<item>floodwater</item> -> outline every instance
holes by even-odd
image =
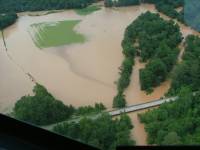
[[[2,40],[0,36],[0,70],[1,74],[0,85],[0,112],[4,113],[11,109],[16,101],[22,96],[29,94],[32,94],[32,89],[34,84],[25,73],[31,74],[37,82],[45,86],[56,98],[61,100],[66,104],[71,104],[75,107],[89,105],[93,105],[97,102],[102,102],[108,109],[112,109],[112,102],[113,98],[116,94],[116,86],[114,82],[119,78],[118,69],[122,62],[123,58],[121,44],[124,32],[126,27],[143,12],[149,11],[156,12],[155,7],[152,5],[144,4],[139,6],[116,8],[104,8],[89,15],[85,16],[79,16],[72,10],[65,11],[42,16],[28,16],[31,14],[20,13],[20,17],[16,23],[5,30],[4,33],[8,51],[5,50]],[[84,44],[75,44],[64,46],[41,49],[35,46],[28,32],[28,30],[31,24],[36,23],[52,21],[60,21],[63,20],[82,20],[79,25],[76,26],[75,30],[80,33],[86,36],[87,40]],[[166,81],[159,87],[155,88],[153,93],[150,95],[146,95],[146,93],[140,90],[139,75],[139,69],[144,67],[145,64],[138,63],[140,59],[136,58],[130,85],[125,93],[128,104],[136,104],[158,99],[164,95],[170,86],[170,81]],[[136,113],[131,113],[130,115],[135,127],[134,134],[139,144],[146,144],[145,141],[146,136],[143,125],[140,124],[136,117]],[[194,32],[192,29],[181,24],[181,30],[185,36]],[[169,19],[166,16],[162,15],[165,19]]]
[[[144,11],[154,9],[153,5],[144,5],[132,7],[107,9],[103,7],[100,11],[95,12],[90,15],[84,16],[79,16],[72,10],[41,16],[29,16],[25,13],[21,13],[17,23],[16,23],[5,30],[4,33],[8,51],[15,62],[27,73],[31,74],[37,82],[45,86],[56,98],[61,100],[66,104],[71,104],[77,107],[79,106],[92,105],[96,102],[102,102],[108,109],[112,108],[112,102],[113,98],[116,94],[116,87],[114,83],[119,77],[119,71],[118,67],[120,66],[123,59],[121,44],[125,28]],[[74,29],[78,32],[86,36],[87,40],[84,44],[76,44],[65,46],[40,49],[35,46],[28,32],[30,25],[34,23],[65,20],[78,20],[82,20],[80,24]],[[127,101],[131,104],[136,103],[132,99]],[[19,88],[26,90],[28,86],[22,86]],[[18,86],[12,86],[16,91],[19,90]],[[17,99],[12,98],[13,104]],[[12,93],[9,92],[9,96],[12,97]],[[30,80],[27,84],[32,85]],[[5,100],[11,100],[7,98],[4,97]],[[25,95],[24,93],[18,97]],[[142,103],[144,99],[140,99]],[[23,79],[27,78],[25,75]],[[29,92],[31,88],[29,87]]]

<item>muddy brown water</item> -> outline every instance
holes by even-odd
[[[144,4],[144,5],[139,6],[116,8],[104,8],[89,15],[85,16],[79,16],[72,10],[65,11],[42,16],[29,16],[31,13],[20,13],[20,17],[16,23],[5,30],[4,33],[7,46],[9,52],[6,53],[1,36],[0,38],[0,70],[1,74],[0,85],[0,112],[5,113],[11,110],[14,104],[20,97],[28,94],[32,94],[33,83],[25,73],[30,73],[37,82],[45,86],[56,98],[61,100],[66,104],[71,104],[77,107],[79,106],[92,105],[96,102],[102,102],[108,109],[112,109],[112,102],[113,98],[116,94],[116,86],[114,83],[119,77],[119,68],[123,59],[121,44],[125,28],[142,13],[148,11],[157,12],[153,5]],[[82,20],[79,25],[76,26],[75,30],[80,33],[86,36],[87,40],[84,44],[75,44],[64,46],[40,49],[35,46],[28,32],[30,25],[34,23],[53,21],[70,20],[76,20],[78,19]],[[125,93],[128,105],[141,103],[157,99],[163,96],[170,86],[170,81],[164,82],[160,87],[156,88],[151,95],[146,95],[146,93],[140,90],[139,75],[139,69],[144,67],[146,64],[140,64],[137,57],[133,73],[131,77],[131,83]],[[146,144],[144,140],[146,136],[143,125],[140,124],[137,120],[136,113],[130,113],[130,116],[135,126],[134,135],[139,138],[137,143],[142,144]],[[198,34],[194,30],[181,24],[180,23],[184,37],[189,34]],[[163,15],[162,15],[166,19],[170,19]]]

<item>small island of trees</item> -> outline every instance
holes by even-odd
[[[127,27],[125,31],[124,38],[121,44],[123,49],[123,53],[125,58],[120,68],[120,77],[117,83],[118,94],[114,98],[113,103],[113,107],[124,107],[126,103],[124,93],[125,89],[129,86],[130,82],[130,78],[132,71],[134,63],[134,59],[136,55],[140,56],[142,62],[148,62],[145,68],[140,70],[140,77],[141,89],[151,93],[154,87],[159,86],[162,82],[166,80],[168,74],[172,69],[176,62],[179,51],[178,46],[182,40],[182,35],[179,26],[172,21],[166,21],[157,14],[152,13],[148,11],[140,16]],[[137,44],[139,46],[133,46]]]

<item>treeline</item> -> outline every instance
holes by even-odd
[[[198,0],[144,0],[144,2],[151,3],[155,4],[157,10],[174,19],[176,19],[182,23],[186,24],[186,25],[190,26],[194,29],[198,31],[200,31],[200,23],[199,19],[200,15],[200,1]],[[175,9],[179,7],[183,7],[183,9],[179,12],[175,11],[177,10]]]
[[[101,116],[96,119],[91,119],[85,118],[81,119],[78,123],[74,122],[68,123],[66,122],[58,125],[54,127],[53,131],[55,132],[74,139],[88,144],[101,149],[104,150],[115,150],[116,146],[123,145],[134,145],[135,141],[131,139],[130,131],[133,127],[133,126],[130,119],[127,115],[123,115],[118,119],[113,120],[111,116],[108,114],[102,114],[102,116]]]
[[[18,12],[31,11],[51,10],[60,9],[64,9],[79,8],[83,8],[94,2],[96,2],[96,0],[0,0],[0,13]]]
[[[199,90],[200,86],[200,44],[200,39],[198,36],[190,35],[186,38],[185,45],[185,50],[183,56],[182,61],[175,69],[172,75],[172,82],[171,87],[169,91],[169,95],[175,95],[180,92],[181,87],[186,86],[191,87],[189,88],[193,91],[195,91]]]
[[[166,21],[161,18],[158,14],[154,14],[149,12],[147,12],[141,15],[126,28],[123,41],[122,42],[123,53],[125,58],[120,68],[120,77],[117,82],[117,86],[118,92],[117,96],[114,97],[113,103],[113,107],[124,107],[126,103],[124,93],[125,89],[129,86],[130,82],[130,77],[132,72],[132,68],[134,64],[134,60],[136,53],[141,57],[141,61],[148,62],[145,68],[140,70],[140,77],[141,89],[146,91],[151,92],[153,87],[160,85],[160,83],[164,81],[169,73],[176,62],[179,51],[177,47],[182,40],[182,36],[180,31],[179,26],[172,21]]]
[[[101,103],[97,104],[96,102],[95,107],[90,106],[75,108],[71,105],[68,106],[63,104],[61,101],[55,99],[42,85],[36,84],[36,85],[33,90],[34,94],[34,96],[24,96],[19,100],[16,103],[13,110],[13,114],[15,118],[31,123],[38,125],[46,125],[51,124],[69,119],[72,115],[86,115],[91,114],[98,113],[106,109],[104,105]]]
[[[140,115],[140,118],[143,123],[145,123],[145,128],[148,134],[148,143],[151,144],[174,144],[172,145],[179,144],[189,144],[193,145],[196,144],[200,144],[200,83],[200,38],[194,35],[190,35],[186,38],[185,45],[185,49],[182,62],[178,64],[173,72],[172,77],[172,83],[168,95],[173,96],[177,96],[178,94],[178,98],[175,102],[167,103],[162,105],[157,109],[149,111],[144,114]]]
[[[7,27],[13,24],[16,20],[18,18],[16,14],[14,13],[10,13],[6,14],[0,14],[0,30],[2,30]]]
[[[105,7],[114,7],[112,6],[117,7],[123,6],[138,5],[139,4],[139,0],[104,0],[104,3]]]
[[[142,121],[145,125],[145,129],[148,134],[148,143],[150,144],[165,145],[199,145],[200,143],[200,91],[196,92],[196,94],[192,94],[192,90],[188,87],[182,87],[178,95],[180,97],[174,102],[166,103],[161,105],[158,109],[155,109],[139,115],[140,117],[141,123]]]
[[[0,0],[0,29],[3,29],[8,26],[14,23],[17,18],[16,12],[32,11],[53,10],[64,9],[83,8],[84,8],[93,3],[94,2],[98,1],[96,0]]]
[[[159,12],[161,12],[170,17],[174,19],[176,19],[182,22],[184,22],[184,11],[182,10],[181,12],[177,12],[176,9],[176,8],[180,7],[184,7],[184,0],[143,0],[143,2],[147,3],[151,3],[155,4],[156,8]]]

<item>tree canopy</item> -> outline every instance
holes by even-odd
[[[179,51],[178,46],[182,40],[182,35],[179,26],[171,20],[167,21],[163,19],[157,14],[152,13],[148,11],[148,12],[142,14],[127,27],[124,34],[124,37],[121,44],[123,49],[124,59],[120,68],[120,77],[117,82],[117,86],[118,92],[113,101],[113,107],[123,107],[126,105],[124,93],[125,89],[129,86],[130,82],[130,76],[131,76],[134,63],[134,59],[136,55],[140,56],[142,62],[147,62],[145,68],[140,70],[140,77],[141,89],[148,92],[152,92],[153,88],[160,85],[164,81],[165,81],[169,73],[173,67],[176,62]]]
[[[200,143],[200,111],[199,113],[200,107],[200,58],[199,60],[200,54],[200,39],[198,36],[190,35],[186,38],[185,45],[185,49],[181,63],[177,65],[172,74],[172,82],[171,87],[169,91],[168,96],[177,96],[178,94],[178,99],[174,102],[167,103],[162,105],[157,109],[152,110],[140,115],[140,118],[143,123],[145,123],[145,128],[148,134],[148,141],[150,144],[167,145],[177,145],[181,144],[192,145]]]
[[[139,115],[140,117],[141,122],[145,123],[145,129],[148,134],[148,143],[150,144],[167,145],[190,145],[199,144],[200,142],[200,110],[200,91],[196,92],[196,94],[192,94],[192,92],[190,88],[186,87],[182,87],[178,95],[178,99],[176,101],[168,103],[163,104],[158,108]]]
[[[200,85],[200,58],[199,60],[200,54],[200,39],[198,36],[190,35],[186,38],[185,45],[185,50],[183,55],[182,62],[177,66],[172,74],[172,82],[171,87],[169,91],[169,95],[176,95],[180,90],[182,86],[186,86],[190,87],[192,91],[195,91],[199,89]]]
[[[9,13],[5,14],[0,14],[0,30],[2,30],[15,22],[17,18],[17,15],[14,13]]]
[[[33,96],[24,96],[19,100],[17,101],[13,110],[13,111],[15,118],[28,122],[39,125],[45,125],[49,124],[54,123],[68,119],[73,113],[74,112],[74,108],[71,105],[69,106],[64,105],[61,101],[57,100],[42,86],[38,84],[34,87],[33,91],[35,95]]]
[[[83,8],[96,1],[97,0],[5,0],[0,0],[0,13],[16,12],[33,11],[50,10],[61,9],[78,8]]]
[[[96,119],[92,119],[84,118],[79,121],[81,122],[76,123],[74,122],[70,123],[66,122],[58,125],[54,127],[53,131],[68,137],[81,141],[90,145],[92,145],[99,148],[103,150],[112,150],[116,149],[116,146],[121,145],[134,145],[135,141],[131,140],[130,134],[130,130],[134,127],[133,126],[130,119],[127,115],[123,115],[118,119],[112,120],[112,117],[108,114],[106,113]]]
[[[106,7],[114,7],[112,6],[118,7],[123,6],[138,5],[139,4],[139,0],[104,0],[104,3]]]

